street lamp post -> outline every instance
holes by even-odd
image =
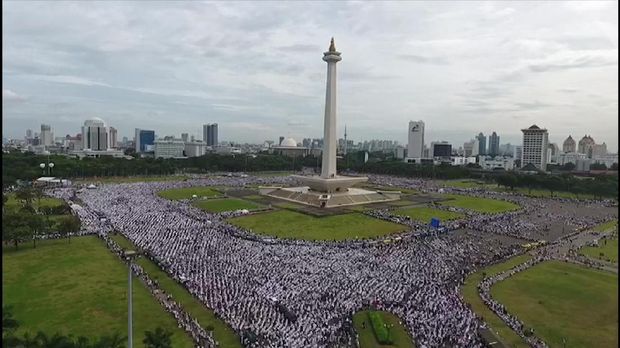
[[[43,173],[44,176],[45,174],[45,170],[46,166],[48,168],[47,170],[48,176],[51,176],[51,171],[54,166],[54,162],[50,162],[49,154],[48,152],[47,163],[40,163],[39,167],[42,169]]]
[[[133,348],[132,322],[132,267],[131,269],[133,259],[137,253],[131,250],[127,250],[124,254],[128,259],[129,263],[128,282],[128,348]]]

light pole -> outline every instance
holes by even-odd
[[[51,176],[51,171],[54,166],[54,163],[49,161],[51,160],[49,158],[49,154],[48,152],[47,163],[40,163],[39,167],[42,169],[43,173],[44,176],[45,174],[45,170],[46,166],[48,168],[47,173],[48,171],[48,176]]]
[[[128,348],[133,348],[132,325],[132,267],[131,269],[133,259],[137,253],[132,250],[126,250],[124,253],[125,257],[127,257],[129,263],[128,282]]]

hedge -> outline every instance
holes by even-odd
[[[393,340],[390,334],[390,332],[383,320],[379,312],[369,311],[368,314],[369,320],[373,329],[374,334],[377,340],[381,344],[388,345],[393,344]]]

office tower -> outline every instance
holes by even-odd
[[[139,128],[135,128],[134,143],[134,148],[136,153],[139,153],[140,151],[140,130]]]
[[[500,137],[495,133],[497,132],[493,132],[491,136],[489,138],[489,143],[488,154],[493,157],[499,155],[499,149]]]
[[[466,158],[467,157],[473,156],[473,149],[475,142],[475,140],[471,140],[469,141],[464,143],[463,148],[463,154]]]
[[[85,121],[82,130],[82,149],[84,150],[88,149],[94,151],[105,151],[109,149],[109,144],[108,131],[104,121],[101,119],[96,117]]]
[[[475,138],[478,140],[478,147],[477,154],[480,155],[486,155],[487,151],[486,144],[486,138],[482,132]]]
[[[545,171],[547,163],[548,133],[546,129],[542,129],[535,125],[533,125],[526,129],[522,129],[523,135],[523,140],[521,162],[521,167],[524,167],[529,164],[534,165],[537,169]]]
[[[109,130],[109,138],[110,140],[109,147],[114,149],[118,147],[117,140],[117,129],[113,128],[115,127],[110,127]]]
[[[40,145],[50,146],[54,144],[53,136],[50,125],[41,124],[40,143]]]
[[[26,139],[29,140],[33,138],[33,133],[31,129],[27,129],[26,132]]]
[[[421,121],[410,121],[408,129],[408,158],[423,158],[424,142],[424,122],[420,120]]]
[[[154,141],[154,158],[176,158],[183,157],[183,153],[185,148],[185,143],[180,139],[175,139],[172,137],[166,137],[162,140],[158,140]]]
[[[578,146],[578,150],[577,150],[579,153],[586,154],[587,158],[592,158],[593,150],[594,145],[595,147],[595,142],[593,138],[588,135],[586,135],[579,141]]]
[[[218,144],[218,125],[219,124],[216,123],[212,124],[207,124],[203,125],[203,142],[205,142],[207,146],[217,146]]]
[[[572,153],[576,152],[576,143],[574,139],[573,139],[571,135],[569,135],[567,139],[563,142],[563,152],[566,153]]]
[[[189,140],[189,134],[187,133],[182,133],[181,136],[182,141],[187,143]]]
[[[430,149],[430,157],[433,158],[438,158],[436,157],[443,158],[450,157],[452,153],[452,145],[446,141],[441,141],[437,142],[431,142]]]

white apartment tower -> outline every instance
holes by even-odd
[[[545,171],[547,163],[548,133],[546,129],[542,129],[535,125],[533,125],[526,129],[522,129],[523,135],[523,139],[521,161],[521,167],[525,167],[526,165],[531,163],[538,169]]]
[[[89,120],[86,120],[82,128],[82,149],[84,150],[89,149],[95,151],[104,151],[108,150],[109,146],[109,142],[108,131],[103,120],[96,117]]]
[[[424,121],[410,121],[408,129],[408,151],[407,158],[423,158],[424,136]]]

